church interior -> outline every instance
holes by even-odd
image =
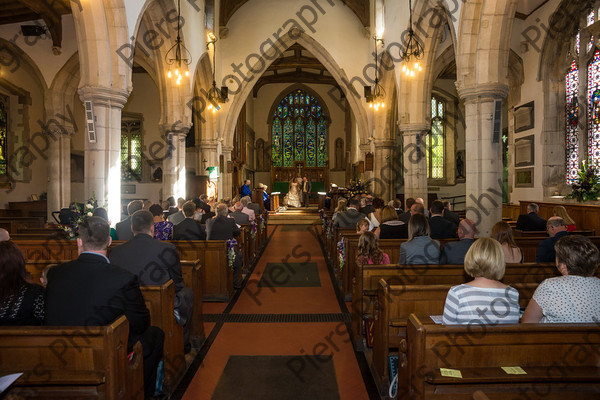
[[[472,225],[477,238],[491,237],[499,220],[508,223],[522,254],[520,263],[507,263],[503,282],[518,289],[523,310],[543,279],[560,274],[554,265],[537,261],[538,245],[554,233],[521,230],[516,221],[539,205],[539,214],[549,222],[558,205],[566,209],[574,231],[600,246],[600,42],[600,0],[0,0],[0,225],[22,251],[27,269],[37,284],[45,267],[78,258],[77,242],[61,237],[66,215],[79,205],[104,208],[111,228],[128,217],[128,205],[137,200],[185,211],[169,199],[206,200],[214,213],[224,200],[233,211],[246,184],[252,201],[260,206],[235,241],[172,241],[179,254],[184,283],[194,291],[191,350],[183,347],[181,328],[158,306],[175,295],[171,286],[143,292],[153,324],[165,331],[163,383],[155,398],[188,399],[502,399],[506,398],[549,399],[600,398],[599,322],[548,329],[517,325],[476,334],[464,328],[432,324],[429,315],[441,315],[450,284],[463,283],[463,265],[438,265],[429,270],[402,268],[400,239],[378,239],[389,268],[358,262],[364,236],[332,219],[339,201],[357,195],[368,206],[380,203],[412,214],[409,200],[420,199],[427,216],[439,199]],[[0,376],[23,372],[9,388],[6,399],[51,398],[141,399],[141,370],[114,357],[120,320],[88,340],[76,330],[0,327]],[[234,248],[243,256],[240,288],[233,267]],[[378,209],[370,224],[369,231],[382,223]],[[108,249],[124,242],[117,235]]]

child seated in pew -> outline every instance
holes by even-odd
[[[361,234],[369,231],[369,227],[370,227],[369,221],[367,219],[363,219],[359,221],[358,220],[356,227],[356,232],[357,234]]]
[[[501,245],[496,240],[489,238],[479,238],[470,248],[465,257],[464,268],[467,274],[473,277],[472,281],[451,288],[447,295],[443,315],[443,324],[469,324],[473,323],[489,325],[519,323],[519,294],[517,290],[500,282],[505,272],[504,254]]]
[[[600,279],[595,276],[600,260],[600,251],[588,238],[578,235],[570,235],[562,238],[555,244],[556,258],[556,265],[562,276],[546,279],[538,286],[523,315],[522,323],[600,323]]]
[[[389,256],[381,251],[378,246],[378,242],[373,232],[363,232],[359,240],[357,252],[357,263],[364,264],[389,264],[390,262]]]
[[[499,221],[492,227],[491,238],[495,239],[501,244],[504,254],[506,263],[523,263],[523,254],[521,250],[517,245],[514,239],[512,229],[509,224],[504,221]]]

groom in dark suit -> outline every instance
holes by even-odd
[[[302,180],[302,188],[301,186],[302,192],[302,206],[304,207],[308,207],[309,205],[309,196],[311,189],[311,182],[307,180],[307,176],[304,176]]]
[[[55,326],[102,326],[110,324],[121,315],[125,315],[129,323],[128,351],[132,350],[133,344],[139,340],[143,347],[143,362],[145,399],[154,394],[158,364],[163,354],[164,332],[159,328],[150,326],[150,315],[141,292],[137,276],[111,263],[106,256],[108,247],[111,243],[110,227],[106,221],[99,217],[90,217],[79,224],[77,243],[79,256],[76,260],[56,266],[48,271],[45,306],[45,324]]]

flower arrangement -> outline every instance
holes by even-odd
[[[253,220],[254,221],[250,221],[250,234],[252,239],[254,239],[256,238],[257,230],[257,225],[255,221]]]
[[[365,184],[358,179],[356,182],[352,181],[350,181],[350,185],[347,189],[347,193],[349,197],[350,198],[355,196],[364,194],[368,194],[368,192]]]
[[[345,243],[343,239],[337,243],[338,252],[339,268],[340,273],[342,271],[345,263]]]
[[[572,185],[572,192],[565,198],[573,198],[580,202],[597,200],[600,195],[600,184],[596,167],[592,165],[587,165],[583,160],[577,174],[578,176],[576,180]]]
[[[86,219],[92,216],[94,209],[98,207],[98,203],[94,196],[93,196],[85,202],[81,203],[74,202],[71,207],[73,217],[68,225],[63,225],[62,228],[68,235],[69,239],[73,239],[77,238],[78,234],[78,225]]]
[[[235,247],[238,243],[235,239],[231,239],[230,241],[229,239],[227,243],[228,247],[228,268],[233,269],[236,256],[235,253]]]
[[[122,178],[121,176],[122,181],[128,181],[139,180],[139,176],[133,172],[131,168],[127,167],[123,167],[121,168],[121,172]]]
[[[261,216],[260,214],[260,227],[261,233],[264,233],[266,228],[265,219],[262,214]],[[268,214],[268,211],[265,210],[265,214],[269,215]]]

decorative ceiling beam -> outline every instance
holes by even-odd
[[[33,12],[39,15],[44,21],[52,38],[53,44],[53,51],[57,54],[61,52],[62,36],[62,16],[57,7],[59,3],[63,9],[67,8],[67,11],[70,11],[70,3],[57,2],[58,4],[48,4],[46,0],[17,0],[23,5]]]
[[[341,0],[357,17],[363,26],[364,27],[370,27],[369,0]],[[219,19],[220,28],[226,27],[230,19],[237,10],[245,4],[249,0],[220,0]]]
[[[256,99],[259,90],[262,87],[269,84],[286,83],[303,83],[324,84],[333,86],[339,88],[337,81],[333,77],[324,75],[311,73],[302,71],[303,72],[293,72],[275,75],[261,76],[253,87],[253,95]]]
[[[298,68],[296,67],[324,70],[326,69],[321,63],[318,59],[306,56],[298,58],[294,56],[290,56],[276,59],[267,69],[267,71],[286,69],[293,68]]]

